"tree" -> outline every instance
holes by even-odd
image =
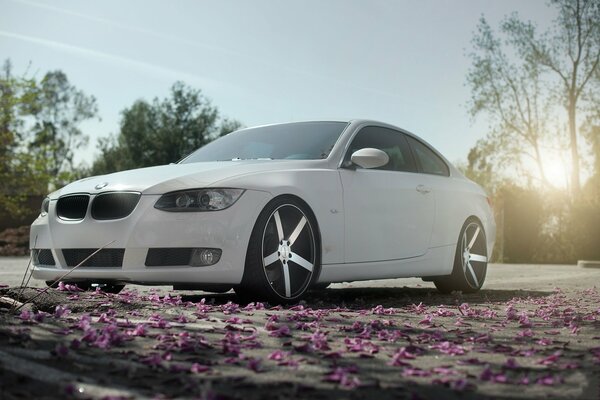
[[[517,14],[510,15],[501,25],[502,42],[495,37],[485,19],[481,19],[478,31],[473,40],[475,49],[471,55],[473,62],[467,81],[472,90],[473,96],[470,109],[473,115],[484,112],[490,116],[493,124],[488,140],[496,144],[499,154],[527,155],[535,161],[542,181],[546,180],[540,150],[541,144],[550,137],[559,146],[566,141],[570,150],[571,166],[570,185],[574,196],[581,190],[580,174],[581,158],[579,153],[578,114],[585,113],[586,105],[596,97],[593,79],[600,70],[600,3],[596,0],[552,0],[550,4],[557,8],[558,16],[550,30],[539,35],[533,23],[520,20]],[[559,121],[549,118],[558,107],[566,110],[567,129],[563,133]],[[531,152],[522,153],[521,149],[524,144]],[[550,128],[551,123],[556,127]]]
[[[557,17],[549,30],[541,33],[534,23],[522,21],[517,14],[510,15],[501,23],[498,33],[493,32],[485,19],[481,19],[473,39],[472,66],[466,79],[473,95],[468,109],[474,117],[484,114],[490,122],[490,131],[469,153],[469,163],[465,169],[465,174],[487,186],[505,187],[494,201],[498,205],[496,212],[500,215],[498,237],[500,243],[506,242],[503,250],[510,250],[509,239],[514,235],[513,228],[520,230],[529,224],[537,227],[523,238],[523,256],[534,262],[572,262],[583,257],[598,257],[600,202],[600,101],[600,3],[596,0],[551,0],[549,4],[557,11]],[[564,149],[571,161],[570,176],[570,193],[552,188],[544,168],[548,161],[545,157],[546,148]],[[528,208],[535,209],[539,219],[538,223],[524,222],[524,216],[514,217],[514,227],[510,227],[510,211],[524,208],[518,197],[506,194],[520,192],[532,194]],[[583,187],[581,182],[582,170],[587,165],[581,147],[584,142],[588,144],[595,161],[594,174]],[[509,168],[525,178],[528,187],[510,186],[498,179],[499,172],[507,172]]]
[[[549,140],[550,98],[544,91],[544,84],[541,71],[538,64],[527,59],[515,60],[509,56],[502,42],[496,38],[487,21],[482,17],[479,23],[477,32],[473,39],[474,50],[471,54],[472,66],[467,76],[467,83],[471,87],[472,95],[469,110],[473,117],[486,113],[491,122],[490,131],[484,140],[480,140],[470,154],[470,165],[475,159],[484,160],[488,167],[506,165],[516,166],[518,171],[529,181],[537,181],[545,185],[549,184],[545,173],[542,149],[543,143]],[[528,161],[533,163],[538,174],[532,174],[527,167]],[[511,37],[511,31],[503,24],[501,31],[503,35]]]
[[[202,95],[201,91],[187,86],[181,82],[176,82],[171,89],[169,97],[161,100],[156,98],[150,103],[144,100],[137,100],[130,108],[123,109],[119,135],[115,138],[104,139],[99,141],[100,156],[96,159],[91,170],[91,174],[100,174],[122,170],[176,162],[194,150],[225,134],[241,127],[238,121],[219,118],[218,110]]]
[[[69,83],[65,74],[60,71],[48,72],[40,82],[34,77],[13,75],[10,61],[6,60],[0,74],[0,214],[0,218],[27,216],[33,216],[38,209],[30,206],[32,198],[43,196],[48,192],[49,184],[59,184],[77,175],[73,168],[73,151],[86,143],[87,138],[79,128],[81,122],[96,115],[97,110],[94,98],[84,94]]]
[[[27,152],[23,151],[22,144],[26,134],[25,119],[35,107],[35,94],[37,85],[34,79],[25,77],[14,77],[10,61],[6,60],[2,68],[0,79],[0,211],[7,215],[18,216],[26,211],[22,207],[27,196],[46,193],[47,188],[48,176],[44,174],[39,162]]]
[[[33,138],[29,145],[30,150],[38,159],[45,160],[46,173],[53,178],[54,182],[59,184],[72,178],[74,151],[86,145],[89,137],[81,131],[80,124],[84,121],[96,117],[98,111],[95,97],[87,95],[69,82],[66,74],[61,71],[52,71],[47,73],[41,81],[35,93],[35,101],[31,113],[36,121],[32,129]]]
[[[17,119],[18,107],[22,101],[20,91],[22,83],[12,76],[12,67],[10,61],[6,60],[2,68],[0,82],[0,167],[5,168],[8,162],[8,156],[15,148],[17,140],[19,120]]]
[[[457,166],[466,177],[476,182],[484,188],[489,196],[494,196],[498,189],[502,184],[502,179],[494,171],[493,165],[490,161],[488,155],[493,154],[493,150],[488,147],[495,146],[488,141],[480,139],[475,146],[469,151],[466,164],[458,164]]]
[[[582,133],[590,147],[593,164],[593,175],[587,185],[593,185],[600,199],[600,98],[596,98],[590,107],[590,111],[582,128]],[[594,81],[600,93],[600,70],[599,70]]]
[[[221,123],[218,134],[218,138],[226,135],[237,130],[241,129],[243,126],[239,121],[232,119],[224,118]]]
[[[580,175],[580,158],[578,146],[578,113],[581,108],[581,103],[587,97],[595,97],[591,91],[592,79],[600,69],[600,2],[596,0],[552,0],[550,4],[557,8],[558,16],[551,31],[538,35],[532,22],[523,22],[514,14],[504,24],[504,29],[510,33],[510,39],[521,57],[525,58],[528,62],[537,64],[549,71],[556,77],[556,83],[552,86],[567,114],[569,144],[571,156],[571,187],[574,195],[578,194],[581,188]]]

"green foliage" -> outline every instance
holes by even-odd
[[[179,160],[196,149],[219,137],[239,128],[241,124],[234,120],[220,119],[217,109],[202,95],[200,90],[193,89],[178,81],[171,87],[170,97],[160,100],[156,98],[150,103],[144,100],[138,100],[130,107],[123,110],[119,135],[115,138],[103,139],[99,141],[100,156],[94,163],[90,172],[94,175],[135,168],[171,163]]]
[[[552,0],[549,5],[556,9],[558,16],[550,30],[540,33],[533,22],[523,21],[515,14],[506,17],[496,34],[485,19],[481,19],[473,39],[472,64],[466,79],[472,94],[469,110],[474,118],[484,114],[490,122],[489,133],[470,150],[467,164],[463,169],[466,176],[481,184],[493,195],[498,225],[497,249],[498,259],[510,262],[545,262],[572,263],[581,258],[600,259],[600,136],[600,15],[600,3],[596,0]],[[548,163],[544,151],[549,148],[568,150],[571,161],[570,193],[554,187],[544,168]],[[580,181],[580,165],[586,165],[580,154],[580,135],[584,136],[593,160],[592,176],[582,188]]]
[[[17,148],[19,140],[23,140],[23,122],[20,117],[27,114],[34,104],[35,81],[27,78],[17,78],[12,75],[12,66],[9,60],[6,60],[2,67],[0,79],[0,155],[5,163],[6,157]]]
[[[524,22],[514,14],[504,22],[503,28],[510,33],[509,42],[517,52],[518,56],[542,68],[550,74],[554,80],[548,83],[558,105],[565,109],[567,120],[567,129],[564,135],[568,140],[571,158],[571,186],[573,195],[577,195],[581,187],[580,178],[579,129],[577,116],[583,113],[590,100],[598,100],[592,80],[600,72],[600,8],[600,2],[596,0],[553,0],[549,3],[557,9],[558,16],[549,32],[538,35],[532,22]]]
[[[587,195],[588,187],[584,187],[578,200],[571,201],[568,192],[549,189],[544,191],[507,184],[502,186],[498,191],[494,202],[496,206],[496,219],[498,226],[498,233],[495,251],[495,260],[513,263],[549,263],[574,264],[580,259],[600,259],[600,248],[597,244],[600,237],[600,204],[598,198],[593,199]]]
[[[569,238],[573,246],[573,259],[594,260],[600,260],[600,201],[597,189],[595,197],[585,196],[575,201],[572,207],[570,217],[568,229]],[[584,188],[584,193],[586,192],[586,188]]]
[[[467,158],[467,164],[460,168],[462,173],[468,178],[479,184],[486,190],[487,194],[493,196],[497,191],[503,181],[499,175],[495,173],[492,161],[489,161],[491,157],[496,154],[492,147],[496,144],[490,141],[481,139],[476,144],[476,146],[470,149]]]
[[[550,4],[557,9],[558,16],[550,30],[539,34],[533,22],[520,20],[517,14],[512,14],[501,24],[499,37],[495,35],[483,17],[473,38],[472,67],[466,79],[472,91],[470,110],[473,116],[485,113],[492,122],[490,131],[485,140],[491,143],[495,151],[495,165],[499,171],[508,163],[519,166],[519,175],[528,175],[527,179],[536,179],[545,185],[549,183],[544,170],[543,147],[568,148],[571,160],[571,175],[570,184],[574,196],[580,191],[580,167],[578,115],[587,115],[592,104],[598,104],[597,77],[600,71],[600,3],[596,0],[553,0]],[[532,161],[537,169],[536,175],[528,174],[528,165]],[[567,122],[565,130],[555,116],[562,114]]]
[[[75,150],[82,147],[88,140],[78,126],[84,121],[95,116],[97,112],[95,99],[82,93],[69,83],[65,74],[59,70],[47,73],[41,81],[25,76],[13,76],[10,61],[4,63],[0,78],[0,206],[1,218],[32,214],[32,210],[23,205],[30,203],[27,199],[47,194],[49,187],[55,187],[73,179],[79,173],[73,166],[73,156]]]
[[[60,185],[72,180],[74,168],[73,161],[74,151],[81,148],[87,144],[88,138],[80,129],[80,124],[84,121],[97,116],[97,107],[95,98],[85,94],[70,83],[66,75],[61,71],[51,71],[46,74],[39,84],[34,92],[33,105],[31,112],[35,122],[32,128],[32,139],[27,146],[32,155],[38,159],[45,160],[44,167],[47,174],[52,177],[54,185]]]
[[[6,214],[19,215],[27,212],[21,207],[27,196],[46,192],[49,176],[44,173],[43,162],[31,154],[23,150],[21,144],[26,135],[25,119],[36,106],[36,82],[29,78],[12,76],[11,63],[7,60],[3,65],[0,80],[0,210]]]
[[[539,242],[542,223],[541,197],[539,193],[534,190],[521,188],[517,186],[508,184],[500,189],[496,201],[502,208],[501,221],[503,230],[502,253],[502,262],[521,263],[532,262]]]
[[[526,58],[510,57],[511,49],[496,37],[486,20],[482,17],[473,40],[474,49],[471,54],[472,66],[467,76],[467,82],[471,89],[472,95],[469,110],[473,118],[484,113],[491,123],[489,132],[485,138],[479,141],[473,150],[479,160],[485,160],[489,168],[495,167],[496,172],[507,172],[505,166],[510,165],[513,179],[519,177],[538,184],[548,185],[543,160],[542,147],[549,142],[552,105],[547,86],[544,82],[541,70],[538,64]],[[514,42],[514,33],[506,23],[501,27],[501,35],[507,38],[506,42],[510,43]],[[527,167],[533,163],[534,169]]]
[[[218,137],[224,136],[230,133],[240,129],[244,127],[243,126],[239,121],[233,119],[225,118],[221,121],[221,123],[218,132]]]
[[[593,161],[593,169],[596,179],[600,179],[600,98],[591,108],[592,112],[588,116],[583,126],[582,133],[589,145],[590,151]],[[600,90],[600,71],[593,82],[597,84],[599,92]]]

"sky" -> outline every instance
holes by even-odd
[[[486,132],[488,124],[485,119],[471,120],[467,110],[470,92],[465,83],[470,64],[471,39],[482,14],[494,28],[512,11],[544,28],[555,17],[543,0],[468,0],[370,1],[340,0],[279,1],[275,0],[231,1],[147,1],[0,0],[0,61],[10,58],[16,75],[27,73],[40,78],[49,70],[62,70],[76,87],[97,98],[100,117],[81,126],[90,137],[90,145],[76,154],[76,160],[89,165],[97,153],[96,139],[118,133],[120,112],[136,100],[166,97],[172,84],[179,80],[201,90],[219,109],[222,116],[233,118],[249,126],[291,121],[366,118],[387,122],[411,131],[427,140],[452,161],[465,161],[469,150]]]

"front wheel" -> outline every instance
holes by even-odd
[[[258,218],[251,235],[247,253],[243,279],[241,285],[234,290],[244,299],[254,300],[257,296],[273,303],[289,303],[299,300],[311,286],[318,276],[320,269],[320,250],[318,232],[315,219],[309,208],[301,201],[292,197],[280,197],[269,203],[261,213]]]
[[[485,233],[480,222],[474,218],[470,218],[465,223],[460,233],[456,251],[453,270],[451,275],[436,277],[434,283],[438,290],[443,293],[449,293],[453,291],[461,291],[465,293],[474,293],[480,290],[483,285],[486,276],[488,259],[487,254],[487,247]]]
[[[327,289],[331,284],[332,283],[326,282],[322,283],[316,283],[312,285],[311,289],[317,291],[322,291]]]

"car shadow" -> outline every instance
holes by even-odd
[[[458,292],[450,294],[442,294],[433,288],[417,288],[399,287],[389,288],[362,287],[360,288],[332,288],[310,291],[305,297],[301,304],[313,308],[336,308],[361,309],[370,308],[380,305],[384,307],[403,307],[421,303],[428,306],[449,305],[459,305],[463,303],[468,303],[472,305],[502,303],[515,299],[537,298],[552,295],[553,291],[504,290],[486,289],[474,294],[465,294]],[[223,304],[231,302],[243,305],[247,303],[241,300],[233,291],[222,294],[205,293],[199,294],[181,293],[182,301],[199,302],[203,299],[212,304]]]

